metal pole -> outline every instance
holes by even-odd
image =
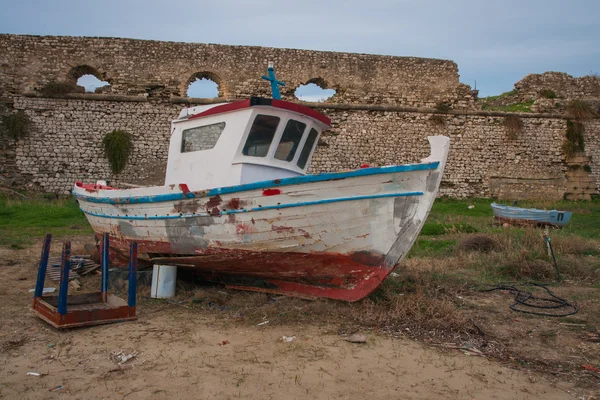
[[[128,307],[135,307],[136,305],[137,276],[137,255],[138,245],[135,241],[130,244],[129,276],[128,295]]]
[[[46,234],[43,245],[39,265],[34,298],[39,298],[43,296],[43,291],[45,280],[49,256],[50,247],[52,236],[51,234]]]
[[[102,238],[101,259],[101,297],[103,302],[107,301],[108,284],[109,272],[108,274],[109,264],[109,237],[108,233],[104,233]]]
[[[70,240],[63,243],[63,248],[61,262],[61,271],[59,291],[58,308],[59,315],[65,316],[67,312],[68,282],[69,282],[70,256],[71,246]]]

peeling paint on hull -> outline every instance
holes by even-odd
[[[378,170],[335,176],[328,180],[281,181],[259,182],[243,190],[225,188],[206,191],[189,191],[183,199],[175,193],[165,193],[161,187],[135,191],[99,191],[92,196],[76,186],[73,191],[97,236],[107,231],[111,237],[111,254],[114,264],[126,259],[130,241],[138,242],[139,254],[152,263],[172,264],[192,269],[207,278],[241,289],[266,291],[304,297],[325,297],[348,301],[356,301],[366,296],[378,287],[412,246],[428,214],[437,192],[448,152],[448,139],[439,137],[437,147],[432,145],[432,156],[421,164]],[[143,197],[131,197],[134,201],[120,201],[133,193],[140,193]],[[277,188],[269,191],[269,184]]]

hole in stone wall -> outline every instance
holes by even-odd
[[[337,92],[333,89],[328,89],[326,84],[324,80],[319,78],[311,80],[306,84],[298,86],[298,87],[295,91],[295,97],[301,101],[314,102],[323,102],[333,97]]]
[[[219,97],[219,85],[214,81],[208,78],[204,77],[201,78],[197,77],[188,85],[187,92],[187,96],[193,98],[215,98]]]
[[[111,85],[106,81],[102,81],[95,76],[91,74],[86,74],[81,76],[77,80],[77,85],[85,88],[85,92],[92,93],[96,91],[99,88]]]

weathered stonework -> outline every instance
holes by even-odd
[[[522,101],[531,98],[537,99],[544,97],[542,92],[545,90],[552,90],[558,99],[567,99],[600,100],[600,77],[591,75],[577,78],[575,78],[565,73],[557,72],[546,72],[542,74],[529,74],[514,85]],[[552,99],[547,99],[552,102],[557,101]]]
[[[178,115],[185,102],[209,102],[184,98],[185,88],[193,77],[208,76],[220,84],[220,101],[258,95],[269,96],[267,84],[261,80],[267,61],[275,61],[278,78],[286,82],[283,97],[294,102],[293,93],[298,84],[311,81],[337,90],[336,95],[323,104],[313,105],[332,119],[332,129],[324,133],[310,169],[313,173],[356,168],[363,163],[382,165],[415,162],[428,155],[427,135],[443,134],[451,137],[451,150],[440,194],[455,197],[479,197],[560,199],[570,194],[579,197],[580,182],[586,183],[586,195],[597,193],[600,186],[600,120],[585,122],[585,152],[578,168],[572,166],[581,160],[567,160],[562,150],[567,120],[557,115],[519,114],[524,128],[514,137],[510,137],[504,124],[505,113],[480,111],[475,101],[477,94],[467,86],[459,83],[456,64],[450,61],[328,52],[98,38],[42,37],[0,34],[0,90],[12,111],[24,110],[33,122],[29,137],[15,141],[0,136],[0,185],[67,194],[75,181],[94,182],[100,178],[112,184],[163,184],[167,157],[170,121]],[[41,97],[36,91],[47,82],[76,80],[76,71],[92,71],[112,84],[100,94],[71,94],[61,99]],[[103,136],[115,129],[124,129],[133,135],[135,147],[125,168],[118,176],[112,174],[102,147]],[[437,112],[434,108],[441,101],[452,106],[448,113]]]
[[[433,106],[440,101],[452,103],[464,102],[464,98],[458,99],[458,67],[453,61],[432,59],[258,47],[150,41],[129,39],[14,35],[0,35],[0,85],[8,95],[14,96],[29,91],[39,91],[48,81],[74,81],[73,69],[88,66],[97,72],[98,78],[110,82],[110,87],[103,88],[103,93],[163,98],[173,96],[184,96],[191,79],[205,76],[218,82],[221,96],[228,99],[270,95],[270,89],[260,78],[270,61],[275,63],[278,78],[286,83],[281,93],[284,99],[295,100],[294,91],[300,84],[310,82],[336,89],[337,93],[328,101],[336,103],[385,104],[413,106]]]

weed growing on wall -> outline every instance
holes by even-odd
[[[9,137],[15,140],[25,137],[29,132],[31,122],[27,114],[22,110],[20,110],[15,113],[9,114],[2,117],[2,124],[1,131]]]
[[[584,120],[598,117],[598,115],[590,104],[582,100],[572,100],[566,105],[566,109],[568,116],[574,119]]]
[[[449,104],[440,101],[436,104],[435,109],[438,112],[443,113],[447,113],[451,110],[451,106]]]
[[[439,126],[445,126],[445,122],[446,124],[444,117],[438,114],[433,114],[435,115],[431,115],[430,120],[434,125]]]
[[[69,82],[63,82],[51,81],[46,84],[40,91],[43,96],[50,97],[61,97],[67,94],[75,92],[79,92],[82,90],[75,83]]]
[[[565,135],[566,139],[562,145],[563,151],[567,157],[573,156],[576,152],[585,151],[584,134],[584,125],[580,122],[574,122],[570,120],[567,120],[567,129]]]
[[[513,115],[509,115],[504,118],[503,124],[506,129],[507,133],[507,137],[512,140],[517,139],[523,128],[523,124],[521,119],[517,116]]]
[[[128,158],[131,152],[133,146],[131,136],[131,134],[125,131],[119,130],[114,130],[106,135],[103,140],[103,144],[105,152],[113,173],[117,174],[122,171],[127,163]]]
[[[549,89],[543,89],[540,93],[542,96],[548,99],[554,99],[558,96],[556,94],[553,90]]]

